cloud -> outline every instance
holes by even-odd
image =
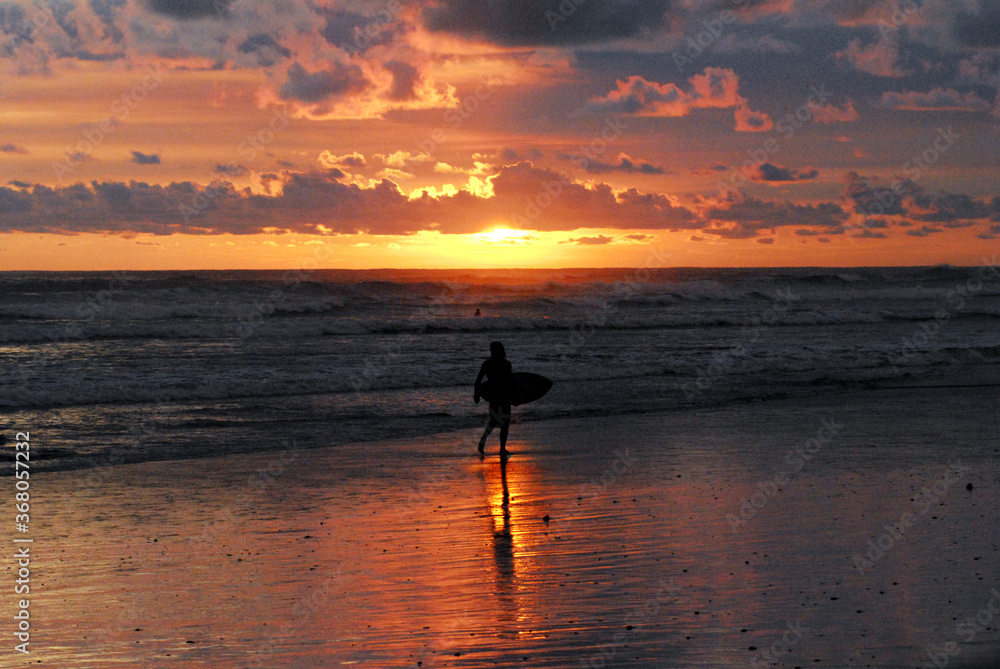
[[[86,232],[173,234],[254,234],[274,229],[307,234],[350,234],[361,232],[390,235],[411,234],[425,229],[444,233],[475,233],[495,228],[501,219],[517,230],[568,231],[584,228],[657,229],[696,229],[703,224],[697,215],[661,193],[640,193],[635,189],[616,191],[606,184],[587,185],[570,180],[555,172],[523,163],[502,168],[498,174],[487,178],[493,196],[462,190],[436,196],[424,193],[412,199],[388,178],[365,187],[343,183],[344,173],[337,169],[305,173],[285,172],[275,176],[281,184],[266,195],[222,180],[203,185],[186,181],[164,185],[135,182],[92,182],[54,188],[35,183],[28,188],[0,187],[0,231],[65,233]]]
[[[770,245],[774,244],[774,238],[758,238],[755,243],[761,244]]]
[[[415,178],[415,175],[401,170],[389,167],[386,167],[377,173],[376,177],[381,179],[400,180],[407,180]]]
[[[254,56],[258,67],[271,67],[292,56],[292,52],[277,42],[271,35],[264,33],[259,33],[249,37],[239,44],[236,50],[240,53]]]
[[[213,170],[214,173],[233,177],[241,177],[245,176],[249,173],[249,169],[245,166],[237,164],[216,164]]]
[[[523,152],[520,152],[511,148],[505,148],[494,154],[477,154],[473,156],[476,159],[487,159],[491,156],[498,160],[510,164],[525,161],[532,161],[539,160],[544,155],[534,147]]]
[[[0,152],[8,153],[21,154],[27,155],[29,152],[25,147],[11,143],[4,143],[0,145]]]
[[[218,19],[225,18],[228,13],[228,9],[233,0],[148,0],[149,7],[154,12],[178,19],[194,19],[213,18]]]
[[[707,210],[703,216],[713,225],[704,228],[703,232],[726,238],[737,239],[753,238],[759,230],[788,226],[801,226],[837,229],[848,219],[848,213],[837,203],[824,203],[801,205],[788,202],[779,202],[749,197],[732,202],[721,202]]]
[[[159,154],[146,154],[133,150],[131,153],[131,162],[141,165],[161,164],[161,159]]]
[[[287,79],[280,89],[281,99],[310,103],[324,102],[336,98],[361,92],[371,85],[357,65],[342,63],[333,63],[326,69],[309,73],[300,63],[293,63],[287,70]]]
[[[412,100],[417,98],[417,92],[416,88],[422,78],[420,71],[412,65],[404,61],[398,60],[391,60],[384,63],[384,67],[392,74],[392,85],[387,95],[388,99],[396,101]]]
[[[583,44],[635,36],[662,27],[667,10],[672,4],[670,0],[605,0],[587,3],[571,0],[440,0],[424,8],[422,17],[425,25],[431,32],[447,32],[467,38],[514,46],[539,45]]]
[[[925,225],[919,229],[909,230],[905,233],[908,235],[918,237],[925,237],[931,234],[943,232],[942,228],[935,228],[929,227]]]
[[[391,154],[374,154],[379,158],[389,167],[401,169],[406,169],[410,164],[428,162],[434,160],[430,155],[422,153],[414,154],[408,151],[399,150]]]
[[[923,209],[922,213],[912,213],[911,218],[916,221],[935,223],[948,223],[989,218],[991,211],[990,203],[983,200],[977,200],[968,195],[942,192],[933,197],[921,193],[913,199],[914,206]]]
[[[888,236],[882,232],[877,232],[867,229],[866,229],[856,235],[850,235],[854,238],[884,239]]]
[[[329,168],[333,167],[362,168],[367,167],[367,162],[364,155],[356,151],[349,154],[340,155],[336,155],[325,149],[319,156],[318,160],[323,167]]]
[[[964,46],[978,48],[993,48],[1000,47],[1000,6],[993,0],[977,0],[974,11],[961,11],[956,18],[952,28],[955,39]]]
[[[906,76],[910,72],[900,66],[899,40],[896,32],[884,32],[879,41],[863,46],[860,38],[855,38],[849,42],[846,49],[835,53],[834,57],[842,63],[846,63],[855,69],[875,76],[887,78],[896,78]]]
[[[460,174],[474,176],[480,176],[495,173],[496,169],[492,165],[478,161],[474,161],[473,167],[469,169],[453,166],[444,162],[437,162],[434,167],[434,172],[448,174]]]
[[[805,170],[793,170],[789,168],[775,165],[770,163],[762,163],[757,169],[755,173],[749,178],[753,181],[762,182],[785,183],[803,181],[815,179],[819,173],[818,169],[812,168]]]
[[[922,189],[914,182],[909,180],[894,182],[891,187],[879,187],[877,179],[868,178],[852,172],[847,175],[847,182],[845,188],[845,197],[852,202],[856,213],[872,216],[901,216],[907,213],[903,206],[903,198],[900,194],[919,193]]]
[[[841,108],[831,104],[825,105],[821,105],[811,99],[806,105],[812,113],[812,119],[817,122],[823,124],[843,123],[852,122],[858,120],[859,116],[852,101],[848,100],[845,107]]]
[[[614,238],[603,235],[599,235],[597,236],[587,236],[576,238],[572,238],[559,242],[561,244],[566,244],[570,243],[580,245],[606,245],[614,242]]]
[[[686,91],[672,83],[662,84],[648,81],[641,76],[633,75],[624,81],[619,80],[616,89],[603,96],[592,99],[587,107],[590,112],[601,114],[624,114],[657,117],[683,117],[698,109],[718,109],[735,108],[736,131],[760,132],[770,130],[774,125],[767,114],[750,110],[748,101],[739,94],[739,79],[733,70],[711,67],[689,79],[690,90]]]
[[[979,239],[989,240],[996,239],[1000,238],[1000,224],[994,224],[989,227],[986,231],[978,235]]]
[[[918,92],[914,91],[901,93],[889,91],[882,94],[880,105],[888,108],[903,110],[976,112],[990,110],[992,105],[972,91],[963,94],[953,89],[946,89],[938,87],[926,92]]]
[[[631,174],[645,174],[658,175],[666,173],[662,167],[655,166],[645,161],[635,159],[622,152],[618,156],[618,163],[614,164],[569,154],[560,153],[556,155],[562,160],[573,162],[578,164],[586,171],[593,174],[601,174],[611,172],[619,172]]]

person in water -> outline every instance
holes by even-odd
[[[478,404],[480,400],[480,389],[484,376],[495,384],[499,384],[504,389],[499,398],[495,397],[490,403],[489,414],[489,419],[478,447],[479,453],[483,454],[487,438],[496,426],[500,425],[500,456],[506,456],[506,444],[511,415],[511,405],[509,400],[507,387],[512,371],[511,363],[507,360],[504,347],[501,342],[493,341],[490,345],[491,357],[484,361],[475,382],[474,395],[474,401]]]

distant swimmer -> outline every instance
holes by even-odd
[[[481,385],[485,376],[493,384],[499,384],[504,388],[509,387],[512,370],[512,364],[507,360],[504,347],[501,342],[495,341],[490,344],[491,357],[484,361],[475,382],[474,401],[478,404],[480,400]],[[479,452],[483,455],[487,438],[496,426],[500,425],[500,457],[507,457],[506,445],[511,415],[511,403],[507,392],[501,392],[499,397],[490,398],[489,419],[478,447]]]
[[[481,312],[479,308],[477,308],[474,314],[475,317],[479,317],[481,316]]]

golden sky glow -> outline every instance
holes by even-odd
[[[932,0],[889,32],[874,30],[892,16],[892,2],[867,3],[864,12],[835,8],[805,13],[796,2],[757,4],[752,11],[675,8],[659,0],[634,8],[620,0],[561,16],[558,3],[501,2],[487,13],[477,2],[216,2],[166,3],[131,0],[113,6],[17,1],[0,30],[0,269],[146,269],[238,267],[455,267],[638,266],[654,256],[663,264],[695,266],[983,263],[1000,250],[1000,186],[996,182],[1000,73],[996,36],[979,28],[997,17],[990,3],[952,4]]]

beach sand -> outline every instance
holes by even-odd
[[[931,655],[951,667],[1000,667],[1000,534],[1000,398],[995,387],[897,388],[661,414],[517,423],[511,428],[511,460],[501,468],[494,434],[484,461],[475,452],[478,430],[418,439],[49,473],[34,479],[31,657],[7,655],[4,666],[117,667],[544,667],[930,666]],[[3,619],[12,620],[12,598],[4,598]],[[31,448],[46,448],[41,432]]]

